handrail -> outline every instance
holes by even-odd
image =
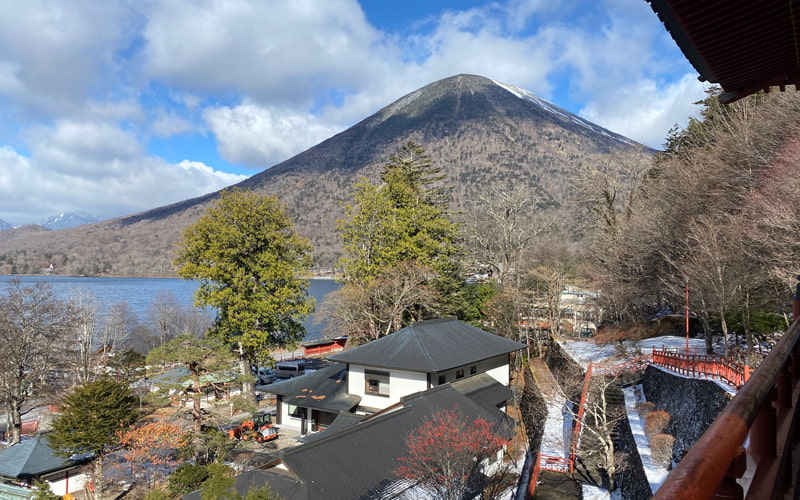
[[[544,470],[554,472],[568,474],[572,472],[574,467],[572,459],[562,457],[539,454],[539,462],[540,470]]]
[[[593,371],[593,362],[589,362],[586,372],[583,388],[581,394],[581,399],[578,408],[574,426],[571,438],[569,459],[574,463],[577,458],[577,452],[579,445],[582,429],[584,415]]]
[[[541,471],[547,471],[566,474],[571,474],[574,469],[573,461],[568,458],[546,455],[529,450],[526,454],[525,464],[521,475],[515,500],[529,500],[534,497],[539,475]]]
[[[786,477],[792,474],[791,456],[797,421],[792,395],[800,379],[800,352],[798,342],[800,338],[800,321],[795,320],[766,358],[681,461],[654,495],[655,500],[678,499],[682,500],[711,499],[719,491],[732,498],[744,498],[744,488],[736,482],[736,478],[741,477],[750,462],[752,470],[752,479],[748,485],[747,498],[775,498],[781,495]],[[748,434],[750,438],[748,450],[742,448]]]
[[[699,374],[714,378],[720,378],[737,388],[743,386],[750,376],[750,369],[748,365],[740,365],[725,357],[705,354],[685,354],[679,351],[663,349],[659,350],[654,348],[652,355],[653,364],[674,370],[683,375],[695,377]]]

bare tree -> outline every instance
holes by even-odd
[[[71,365],[73,369],[75,385],[79,385],[91,380],[96,373],[101,360],[98,354],[106,347],[99,344],[98,313],[99,308],[95,298],[89,291],[78,289],[71,294],[69,303],[74,319],[74,349],[67,350]]]
[[[578,430],[573,436],[573,446],[579,457],[585,464],[591,462],[604,473],[609,483],[609,491],[616,488],[615,475],[625,468],[625,456],[616,449],[614,439],[617,433],[617,426],[627,418],[623,396],[616,377],[603,374],[601,370],[594,370],[586,388],[586,398],[582,407],[575,399],[581,397],[582,380],[573,372],[566,368],[553,374],[557,381],[557,389],[562,391],[561,397],[568,401],[572,401],[572,405],[568,405],[573,420]]]
[[[72,331],[72,318],[65,303],[57,299],[52,287],[41,281],[26,287],[17,278],[7,283],[4,295],[0,296],[0,387],[0,399],[6,410],[12,444],[20,441],[21,416],[25,410],[24,405],[36,397],[44,382],[47,370],[54,368],[63,348],[68,333]]]
[[[173,293],[161,290],[157,292],[147,311],[147,315],[148,321],[154,332],[155,336],[158,340],[157,345],[159,346],[181,333],[179,320],[181,307]]]
[[[324,316],[328,317],[327,331],[340,335],[348,335],[348,341],[356,344],[370,341],[397,331],[412,321],[431,318],[435,316],[442,299],[440,293],[433,284],[438,275],[427,267],[409,262],[399,262],[363,285],[349,282],[329,296],[324,306]]]
[[[132,332],[139,321],[137,316],[130,308],[128,302],[123,300],[113,304],[109,310],[103,323],[103,331],[102,335],[104,344],[109,345],[113,353],[121,344],[129,343]]]
[[[520,186],[509,190],[491,188],[479,195],[469,212],[468,231],[469,241],[473,247],[474,256],[479,265],[489,267],[495,279],[506,287],[519,289],[519,278],[521,270],[524,266],[523,259],[532,239],[548,227],[526,188]]]

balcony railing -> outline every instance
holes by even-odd
[[[797,404],[800,394],[800,321],[795,321],[766,358],[681,461],[652,498],[659,500],[672,499],[686,500],[719,498],[742,499],[758,499],[797,498],[796,484],[799,462],[797,452],[799,437]],[[795,298],[795,318],[799,317]]]

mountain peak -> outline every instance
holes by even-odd
[[[451,210],[464,213],[488,188],[523,189],[537,207],[562,211],[555,220],[578,220],[580,215],[568,213],[574,185],[590,165],[635,160],[650,150],[556,106],[520,88],[477,75],[462,74],[439,80],[400,98],[346,130],[281,163],[263,171],[236,185],[241,188],[278,197],[288,210],[298,232],[313,242],[316,265],[323,269],[334,267],[341,252],[341,241],[335,230],[337,220],[344,218],[343,208],[359,178],[379,183],[382,165],[410,139],[421,145],[446,177],[446,184],[453,187]],[[95,268],[97,262],[108,262],[105,272],[123,276],[136,275],[172,274],[171,257],[182,230],[194,221],[210,205],[217,194],[210,194],[121,218],[80,227],[34,234],[15,233],[0,241],[0,252],[36,268],[56,258],[63,259],[77,274]]]

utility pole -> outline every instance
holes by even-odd
[[[687,279],[685,290],[686,303],[685,312],[685,319],[686,341],[686,351],[687,357],[689,354],[689,332],[690,328],[689,313],[689,283]]]

